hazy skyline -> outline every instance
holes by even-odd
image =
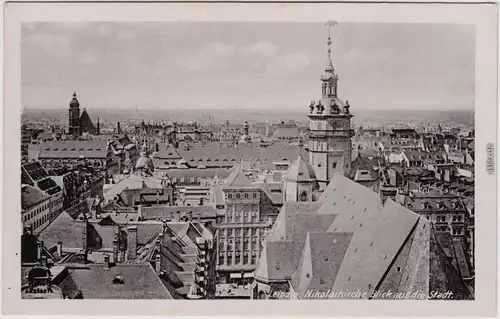
[[[120,108],[163,109],[220,109],[227,108],[300,110],[307,109],[310,101],[320,99],[321,87],[320,76],[324,69],[327,57],[326,46],[327,30],[323,23],[271,23],[229,22],[219,23],[203,22],[191,23],[157,22],[91,23],[24,23],[22,33],[22,102],[24,107],[67,109],[73,91],[77,91],[82,108],[95,109]],[[470,25],[341,23],[333,31],[332,59],[339,76],[339,97],[350,102],[353,109],[470,109],[474,107],[475,29]]]

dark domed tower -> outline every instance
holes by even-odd
[[[70,135],[79,136],[80,134],[80,113],[79,102],[78,102],[76,93],[73,93],[73,98],[70,102],[69,106],[69,124],[68,131]]]

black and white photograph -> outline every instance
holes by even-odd
[[[20,185],[9,183],[10,191],[20,193],[19,213],[10,211],[20,223],[9,225],[18,232],[20,273],[18,293],[21,299],[237,300],[364,300],[368,304],[379,300],[437,302],[477,300],[476,247],[486,244],[476,239],[476,182],[478,171],[491,178],[495,167],[483,158],[488,146],[476,134],[478,105],[477,48],[479,34],[475,24],[349,21],[334,16],[306,21],[57,21],[23,21],[20,26],[20,133],[19,164]],[[493,205],[478,214],[496,214]]]

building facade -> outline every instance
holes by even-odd
[[[38,189],[29,185],[22,185],[21,188],[21,216],[23,228],[23,232],[30,228],[31,228],[34,234],[36,234],[50,222],[50,196]]]
[[[217,232],[217,270],[219,283],[231,283],[244,284],[252,280],[254,271],[260,254],[262,249],[262,243],[272,225],[275,218],[266,214],[263,205],[264,196],[259,188],[251,184],[249,180],[245,177],[242,170],[238,170],[229,176],[225,186],[222,188],[225,200],[225,210],[223,216],[219,216],[216,224]]]

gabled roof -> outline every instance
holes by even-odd
[[[378,179],[378,175],[373,168],[374,164],[369,158],[361,155],[360,155],[352,162],[351,169],[349,174],[349,178],[356,181],[373,181]]]
[[[316,176],[312,167],[300,156],[290,166],[285,176],[285,180],[296,182],[312,182],[316,181]]]
[[[22,185],[21,190],[21,206],[23,210],[27,210],[34,206],[47,200],[51,197],[47,195],[42,191],[29,185]]]
[[[255,271],[255,277],[270,281],[275,280],[283,281],[290,277],[297,267],[301,254],[303,245],[299,245],[291,241],[284,241],[280,242],[266,242],[263,248],[260,259],[261,259]]]
[[[326,292],[332,287],[352,238],[352,233],[339,233],[313,232],[308,234],[305,243],[304,248],[299,266],[292,276],[291,281],[294,291],[298,293],[301,298],[309,298],[305,295],[307,291],[315,291]]]
[[[78,269],[71,269],[69,275],[76,285],[80,288],[84,299],[172,299],[171,295],[161,281],[150,264],[119,264],[105,270],[104,265],[88,265],[84,268]],[[119,274],[123,279],[123,283],[119,284],[113,283],[113,279]]]
[[[412,233],[420,217],[416,214],[388,199],[385,204],[384,208],[377,213],[367,217],[365,221],[359,224],[354,233],[332,289],[336,291],[348,289],[352,291],[358,289],[362,292],[369,292],[373,291],[382,278],[385,272],[396,257],[399,250]]]
[[[68,213],[64,211],[51,223],[46,227],[39,233],[39,239],[44,241],[44,246],[49,247],[55,245],[61,240],[64,248],[82,248],[84,244],[83,239],[83,234],[80,232],[83,231],[76,226],[75,221]]]
[[[39,159],[48,158],[70,158],[77,159],[83,156],[86,158],[97,158],[104,159],[107,155],[107,145],[105,140],[67,140],[62,141],[55,141],[43,142],[40,146]]]
[[[241,187],[246,188],[251,188],[253,187],[250,181],[244,174],[243,170],[238,168],[238,169],[234,170],[227,178],[225,181],[224,188],[237,188]]]

